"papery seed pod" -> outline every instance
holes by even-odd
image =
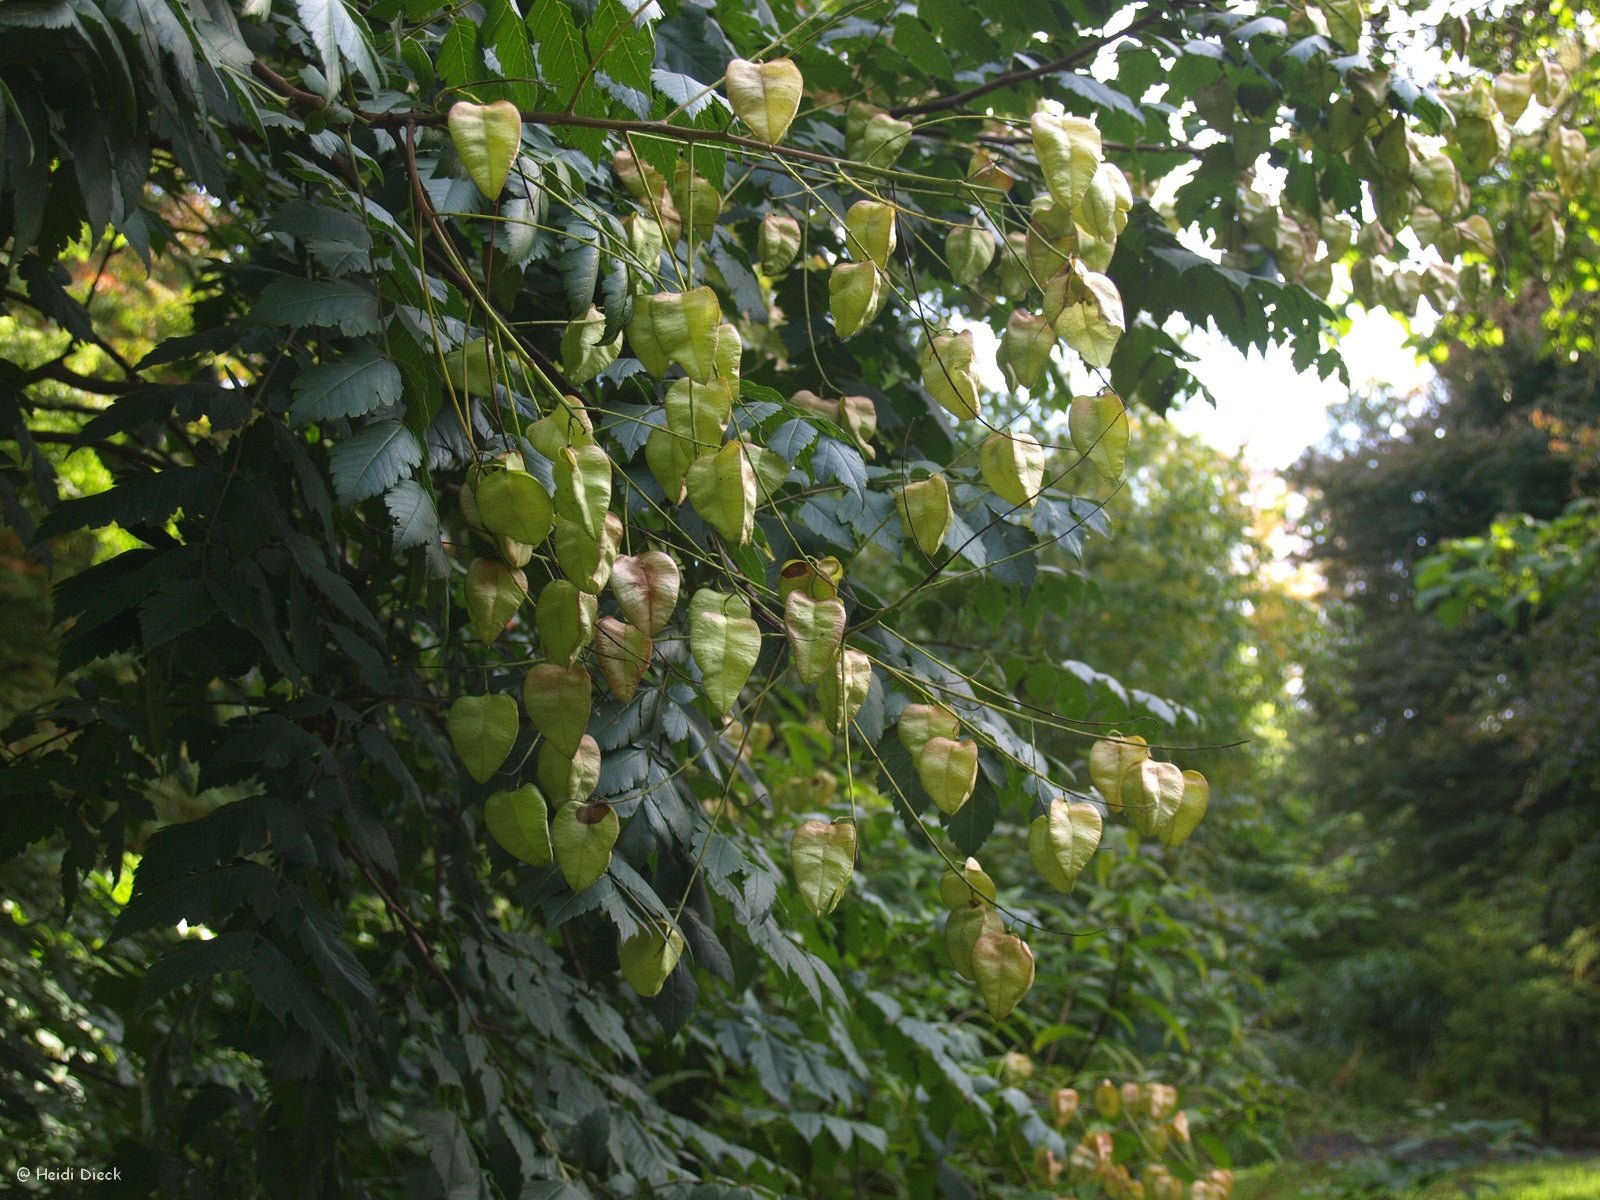
[[[566,396],[559,400],[547,415],[535,422],[528,430],[528,439],[536,450],[553,464],[563,449],[591,444],[594,440],[593,424],[585,405],[574,396]]]
[[[1015,178],[1009,169],[980,146],[975,149],[969,161],[966,181],[975,187],[1009,194],[1015,183]]]
[[[1054,328],[1043,317],[1018,309],[1011,314],[997,352],[997,363],[1005,373],[1009,386],[1034,389],[1049,363],[1057,338]]]
[[[492,777],[507,758],[515,742],[519,724],[516,699],[502,693],[458,697],[447,712],[447,728],[453,747],[474,780],[482,784]]]
[[[1107,391],[1095,397],[1074,397],[1069,408],[1069,435],[1075,450],[1092,464],[1103,478],[1112,481],[1120,481],[1126,469],[1126,457],[1129,438],[1129,424],[1125,407],[1115,392]]]
[[[1114,1120],[1121,1114],[1121,1097],[1119,1089],[1108,1079],[1103,1079],[1095,1088],[1093,1094],[1094,1105],[1099,1115],[1107,1120]]]
[[[631,289],[635,293],[646,291],[652,282],[651,274],[658,266],[661,255],[668,244],[675,244],[681,232],[681,219],[667,194],[663,192],[653,211],[629,213],[621,222],[632,261],[630,265]]]
[[[1176,1109],[1177,1089],[1169,1084],[1155,1083],[1147,1086],[1146,1093],[1148,1113],[1152,1120],[1163,1121]]]
[[[716,343],[722,319],[720,303],[712,289],[702,286],[680,293],[661,293],[637,298],[627,332],[629,345],[651,375],[661,376],[672,361],[680,364],[691,379],[699,383],[707,383],[712,379],[715,368]]]
[[[922,385],[940,405],[959,419],[973,419],[978,416],[981,406],[974,363],[974,344],[971,329],[955,333],[948,330],[934,333],[924,344],[918,354]]]
[[[832,269],[829,276],[829,303],[837,334],[842,338],[849,338],[871,323],[881,311],[888,295],[887,278],[877,265],[869,261],[839,264]]]
[[[1146,1093],[1142,1087],[1137,1083],[1129,1081],[1122,1084],[1119,1088],[1122,1111],[1124,1115],[1136,1118],[1146,1115],[1147,1111]]]
[[[578,748],[568,755],[548,741],[541,747],[537,762],[537,779],[545,794],[557,807],[568,802],[583,802],[591,796],[597,786],[602,763],[602,756],[597,742],[590,734],[580,735]]]
[[[590,718],[592,702],[592,682],[588,672],[581,667],[546,662],[536,664],[529,669],[523,685],[523,704],[535,729],[558,753],[571,755],[576,753]]]
[[[1036,197],[1030,211],[1030,221],[1025,234],[1024,246],[1028,273],[1034,281],[1048,281],[1063,269],[1079,250],[1079,233],[1071,211],[1047,197]]]
[[[871,661],[865,653],[851,648],[844,648],[834,666],[824,672],[818,684],[818,702],[829,728],[837,733],[845,731],[866,700],[872,677]]]
[[[1001,1058],[997,1074],[1000,1082],[1008,1086],[1021,1086],[1034,1074],[1034,1062],[1028,1055],[1016,1051],[1005,1053]]]
[[[1077,877],[1087,865],[1100,843],[1103,826],[1099,812],[1092,804],[1081,802],[1070,804],[1059,798],[1052,801],[1047,812],[1032,822],[1028,839],[1030,858],[1036,870],[1057,892],[1070,893]]]
[[[702,672],[702,685],[716,712],[726,712],[733,706],[759,658],[761,644],[760,627],[750,615],[750,604],[741,596],[721,594],[710,589],[699,589],[691,600],[689,607],[689,631],[691,656]]]
[[[975,858],[968,857],[959,872],[948,869],[940,879],[940,895],[947,908],[955,910],[974,904],[994,905],[997,895],[997,890],[993,880],[981,867]]]
[[[760,140],[772,143],[780,142],[796,115],[803,93],[802,74],[792,60],[782,58],[760,63],[735,58],[728,64],[725,77],[730,104],[736,114]]]
[[[682,937],[676,929],[649,928],[634,934],[621,942],[618,948],[619,966],[624,977],[638,994],[648,998],[659,994],[680,959],[684,944]]]
[[[787,269],[794,262],[802,243],[802,231],[799,223],[794,217],[778,213],[768,213],[762,220],[758,237],[758,263],[761,270],[766,276],[775,276]]]
[[[539,481],[524,470],[501,470],[485,473],[475,491],[476,513],[485,530],[528,545],[535,545],[543,541],[550,531],[553,510],[551,498]]]
[[[555,859],[569,887],[574,891],[583,891],[603,877],[609,867],[612,851],[620,831],[619,819],[610,805],[603,803],[578,804],[574,802],[560,805],[552,823],[552,840]]]
[[[1128,769],[1147,758],[1149,753],[1145,739],[1138,735],[1124,736],[1114,731],[1107,738],[1096,741],[1090,749],[1089,764],[1091,782],[1099,790],[1111,812],[1121,812],[1123,805],[1121,790],[1123,780]]]
[[[609,690],[618,701],[625,704],[632,699],[652,658],[653,644],[650,635],[643,630],[609,615],[597,622],[594,640],[595,653]]]
[[[1121,799],[1136,830],[1146,837],[1160,837],[1170,829],[1182,800],[1185,784],[1182,772],[1175,764],[1146,759],[1126,770],[1121,786]]]
[[[703,455],[690,464],[685,479],[688,496],[700,516],[724,537],[738,545],[748,542],[754,530],[754,517],[758,499],[756,474],[749,458],[738,441],[729,441],[715,453]]]
[[[881,269],[886,268],[896,245],[895,206],[874,200],[862,200],[853,204],[844,217],[846,249],[856,261],[871,261]]]
[[[1170,846],[1177,846],[1185,842],[1202,820],[1209,805],[1210,788],[1208,783],[1199,771],[1186,770],[1181,773],[1184,783],[1182,796],[1172,822],[1161,836],[1161,841]]]
[[[558,566],[571,582],[583,592],[598,596],[609,580],[624,530],[621,519],[616,513],[606,512],[603,536],[595,540],[578,524],[559,516],[555,517],[551,540]]]
[[[1440,213],[1450,213],[1456,210],[1461,181],[1454,161],[1442,154],[1435,154],[1418,160],[1412,167],[1411,179],[1421,196],[1423,203]]]
[[[698,174],[686,163],[679,163],[670,186],[672,202],[686,227],[697,242],[709,242],[721,213],[722,201],[719,192],[708,180]]]
[[[1102,158],[1102,142],[1100,132],[1092,120],[1069,115],[1058,116],[1036,112],[1031,119],[1032,144],[1052,197],[1070,210],[1075,210],[1082,202]]]
[[[1079,1111],[1081,1104],[1080,1092],[1073,1088],[1058,1088],[1051,1093],[1051,1115],[1052,1123],[1058,1130],[1063,1129],[1072,1121]]]
[[[526,598],[527,581],[523,571],[492,560],[479,558],[469,565],[465,583],[465,597],[469,623],[476,637],[486,643],[493,643],[509,624]]]
[[[846,613],[843,602],[836,598],[815,600],[800,590],[788,595],[785,604],[785,627],[794,661],[795,672],[803,683],[815,684],[835,662],[840,652],[846,621]]]
[[[875,404],[869,396],[847,395],[840,398],[838,423],[851,437],[856,446],[869,461],[876,457],[876,451],[871,443],[877,429],[877,413]]]
[[[576,523],[592,538],[598,540],[604,533],[605,516],[611,499],[612,467],[610,458],[602,448],[594,444],[565,447],[554,460],[555,488],[554,509],[557,514]]]
[[[490,200],[496,200],[503,190],[506,178],[521,146],[522,125],[520,113],[513,102],[503,100],[485,105],[464,101],[455,103],[448,112],[447,123],[451,140],[469,176],[482,194]]]
[[[1336,215],[1322,217],[1319,227],[1320,236],[1327,247],[1329,257],[1336,259],[1343,256],[1349,249],[1352,243],[1353,235],[1349,222]]]
[[[447,381],[457,392],[480,396],[493,396],[495,387],[498,357],[491,342],[486,337],[471,338],[461,346],[446,353],[444,357],[444,368]]]
[[[1120,294],[1109,277],[1090,270],[1081,262],[1074,261],[1069,268],[1053,277],[1045,288],[1044,314],[1060,337],[1092,367],[1107,367],[1116,345],[1126,327],[1124,310]]]
[[[975,903],[950,911],[944,930],[944,944],[953,967],[962,977],[975,979],[972,958],[973,948],[979,938],[985,935],[1003,933],[1003,924],[996,910],[988,904]]]
[[[935,736],[928,739],[914,757],[921,785],[942,813],[952,815],[965,805],[975,787],[978,769],[978,746],[972,739],[954,739]]]
[[[946,237],[945,252],[953,282],[963,286],[970,286],[982,276],[994,259],[998,243],[995,235],[985,228],[974,224],[954,227]]]
[[[974,941],[971,955],[973,973],[991,1017],[999,1021],[1008,1016],[1032,985],[1035,972],[1034,958],[1026,942],[1014,935],[985,933]]]
[[[580,649],[592,640],[598,609],[596,597],[580,591],[572,582],[564,579],[555,579],[546,584],[539,595],[536,611],[536,626],[541,645],[547,658],[560,665],[571,665]]]
[[[980,470],[985,483],[1002,500],[1014,506],[1025,507],[1034,505],[1043,484],[1045,458],[1042,446],[1032,435],[1025,432],[1010,434],[997,431],[987,437],[980,447]]]
[[[659,550],[649,550],[640,555],[619,557],[613,568],[610,581],[611,589],[627,621],[652,636],[660,632],[671,618],[677,604],[681,580],[678,565],[669,554]]]
[[[784,563],[779,573],[778,588],[780,600],[787,602],[788,595],[795,590],[804,591],[812,600],[825,600],[835,597],[843,577],[843,566],[836,557],[828,556],[818,560],[792,559]]]
[[[902,711],[898,721],[898,738],[909,754],[915,756],[930,738],[936,736],[955,738],[960,731],[960,720],[952,710],[941,704],[908,704]]]
[[[486,802],[484,813],[486,826],[497,843],[512,856],[533,866],[548,866],[553,860],[553,854],[546,801],[538,789],[531,784],[525,784],[515,790],[493,793]]]
[[[561,340],[561,356],[563,371],[571,382],[579,384],[591,381],[613,363],[620,353],[623,338],[620,331],[608,339],[605,335],[607,317],[598,307],[591,305],[585,315],[568,323]]]
[[[844,895],[853,872],[858,832],[853,822],[809,820],[800,825],[791,839],[791,865],[801,897],[815,915],[822,916],[832,912]]]
[[[1036,277],[1031,273],[1028,261],[1029,242],[1027,234],[1020,232],[1006,234],[1005,244],[1000,254],[999,276],[1001,293],[1018,301],[1037,288]]]
[[[940,548],[953,519],[948,483],[942,474],[936,474],[927,479],[909,483],[898,492],[898,509],[906,532],[912,539],[924,556],[932,558]]]
[[[912,127],[910,123],[897,119],[882,111],[860,102],[852,102],[847,110],[846,123],[846,145],[848,158],[882,168],[891,168],[909,143]]]

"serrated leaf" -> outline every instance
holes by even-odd
[[[321,58],[330,96],[335,96],[340,92],[346,63],[375,90],[382,85],[383,75],[374,58],[369,33],[364,22],[344,0],[295,0],[300,23],[309,35]]]
[[[384,502],[393,523],[392,538],[394,547],[398,552],[437,542],[439,535],[439,521],[433,498],[419,481],[411,478],[396,483],[384,496]]]
[[[379,303],[369,284],[350,280],[313,280],[288,278],[274,280],[265,287],[250,313],[253,319],[267,325],[288,328],[312,327],[336,328],[349,337],[376,334],[381,330],[381,313]]]
[[[379,421],[364,427],[349,438],[335,445],[329,453],[329,470],[335,491],[341,502],[349,506],[383,493],[423,462],[422,450],[412,432],[397,421]]]
[[[291,422],[302,425],[316,421],[361,416],[400,401],[403,385],[399,368],[374,347],[368,345],[357,348],[334,362],[315,365],[302,371],[294,380],[291,389],[295,398],[289,413]]]

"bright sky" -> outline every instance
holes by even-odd
[[[1320,381],[1314,371],[1297,375],[1288,349],[1274,349],[1265,356],[1252,352],[1248,357],[1214,334],[1202,331],[1190,335],[1185,344],[1200,357],[1191,370],[1217,396],[1217,407],[1193,399],[1172,413],[1173,425],[1229,452],[1242,450],[1247,462],[1258,472],[1282,470],[1292,464],[1306,448],[1321,440],[1328,429],[1327,407],[1345,398],[1349,391],[1336,377]],[[1357,312],[1351,330],[1339,343],[1350,372],[1351,385],[1357,392],[1378,384],[1406,393],[1429,381],[1433,371],[1405,346],[1406,330],[1385,311]]]

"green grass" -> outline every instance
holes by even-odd
[[[1498,1200],[1600,1200],[1600,1158],[1577,1162],[1569,1161],[1505,1164],[1482,1170],[1478,1176],[1498,1190],[1484,1192]]]
[[[1381,1164],[1357,1162],[1330,1164],[1289,1163],[1244,1172],[1236,1192],[1236,1200],[1339,1200],[1344,1197],[1405,1195],[1409,1200],[1559,1200],[1600,1200],[1600,1157],[1581,1160],[1554,1160],[1488,1165],[1460,1170],[1424,1189],[1395,1192],[1364,1190],[1383,1179]]]

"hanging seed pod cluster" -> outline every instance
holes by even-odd
[[[905,263],[908,236],[926,242],[937,226],[885,186],[917,133],[914,122],[853,102],[840,129],[859,192],[767,211],[749,227],[729,204],[725,152],[627,141],[608,165],[635,207],[620,216],[588,217],[563,275],[571,307],[553,360],[532,355],[505,323],[467,330],[445,357],[453,403],[496,427],[459,488],[460,509],[474,550],[461,571],[463,611],[476,642],[537,659],[449,707],[448,734],[470,778],[487,787],[483,826],[513,861],[554,871],[572,892],[607,886],[617,847],[677,776],[705,781],[702,811],[720,814],[773,745],[762,707],[775,690],[799,703],[846,755],[850,784],[795,790],[836,810],[802,818],[787,837],[798,901],[817,918],[835,912],[864,860],[860,799],[932,812],[959,846],[993,824],[998,782],[1012,788],[1019,769],[988,708],[968,719],[924,687],[887,616],[899,603],[848,566],[869,539],[898,560],[908,596],[1007,545],[1050,545],[1073,501],[1062,481],[1120,483],[1126,469],[1129,416],[1113,389],[1060,400],[1068,446],[1048,446],[1034,430],[987,425],[984,365],[972,327],[922,319]],[[1025,126],[1036,192],[1019,227],[1005,228],[991,200],[1017,186],[1017,174],[980,150],[948,201],[969,206],[940,236],[951,286],[1015,301],[999,332],[997,365],[1010,388],[1045,395],[1067,359],[1104,374],[1129,323],[1119,291],[1106,272],[1134,201],[1093,120],[1043,107]],[[1034,955],[988,876],[962,848],[965,866],[944,877],[944,952],[996,1021],[1009,1015],[1034,983]],[[909,339],[916,373],[890,390],[838,387],[827,373],[785,395],[773,388],[765,349],[760,381],[745,377],[749,347],[770,344],[771,324],[793,319],[794,301],[830,319],[811,328],[842,342],[867,335]],[[1151,759],[1139,738],[1097,742],[1089,765],[1106,807],[1147,835],[1177,846],[1192,832],[1207,804],[1203,778]],[[561,166],[530,164],[515,107],[462,101],[451,110],[447,131],[468,179],[491,202],[519,185],[528,204],[546,205],[575,186]],[[1102,808],[1059,792],[1037,802],[1018,851],[1044,889],[1068,896],[1102,841]],[[740,137],[779,153],[806,101],[805,79],[791,60],[731,61],[723,89]],[[623,975],[642,996],[659,994],[689,949],[666,897],[623,930],[617,954]],[[907,452],[918,427],[950,429],[968,448],[942,462]],[[678,771],[640,763],[636,744],[649,723],[680,745]],[[897,772],[883,757],[887,710],[894,719]]]

